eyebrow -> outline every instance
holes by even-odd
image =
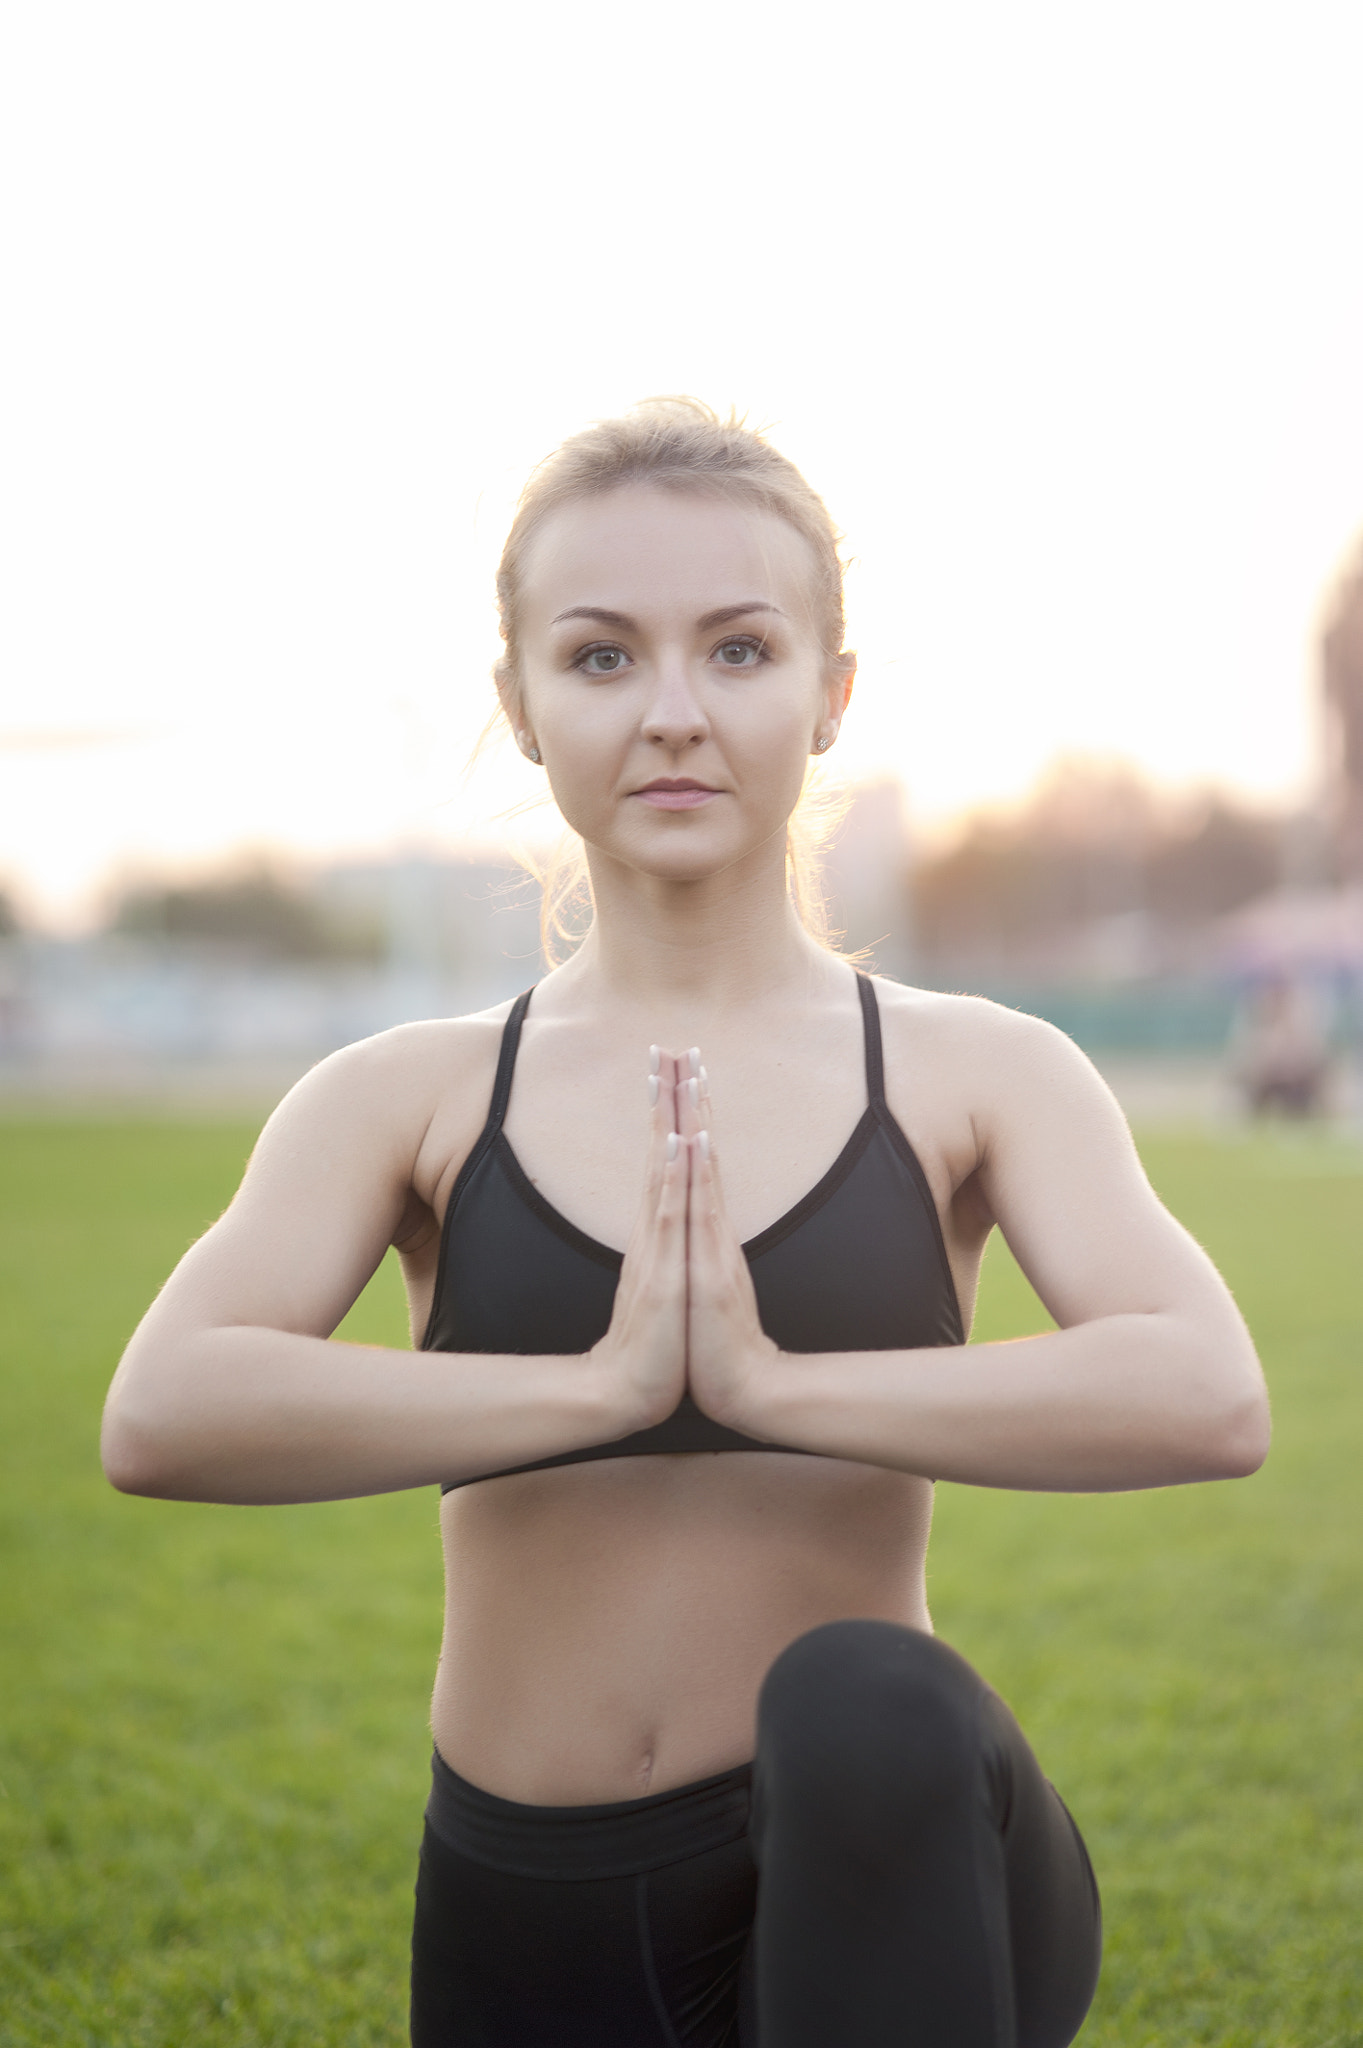
[[[700,630],[711,630],[736,619],[757,612],[768,612],[784,617],[780,607],[766,600],[752,600],[717,609],[702,616],[697,623]],[[550,623],[554,625],[571,619],[585,619],[627,630],[636,629],[636,622],[627,615],[607,608],[591,606],[576,606],[561,612]]]

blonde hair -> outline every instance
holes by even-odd
[[[726,420],[694,397],[669,396],[646,399],[620,418],[600,421],[568,440],[534,469],[521,495],[497,571],[496,588],[504,651],[494,669],[500,695],[492,726],[508,719],[504,706],[520,689],[520,602],[526,557],[533,538],[548,516],[566,504],[632,484],[736,499],[783,519],[807,540],[812,563],[810,622],[829,662],[844,661],[845,618],[840,537],[822,500],[790,461],[733,411]],[[823,945],[833,945],[821,872],[822,854],[845,809],[845,800],[817,784],[813,768],[787,828],[786,869],[789,897],[805,929]],[[574,833],[547,863],[527,861],[542,887],[541,942],[551,965],[564,957],[586,932],[592,913],[590,882],[582,843]]]

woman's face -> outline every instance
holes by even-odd
[[[780,835],[800,794],[811,749],[834,736],[851,686],[851,663],[831,663],[819,645],[812,617],[813,570],[808,542],[779,516],[715,496],[627,485],[607,494],[570,504],[547,518],[529,547],[520,596],[521,691],[506,707],[523,745],[538,747],[561,812],[589,845],[641,871],[681,881],[719,872]]]

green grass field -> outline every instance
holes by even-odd
[[[18,1121],[0,1125],[0,1369],[3,1548],[0,1552],[0,2042],[82,2048],[401,2043],[405,2038],[405,1949],[427,1763],[426,1702],[438,1642],[439,1572],[434,1492],[320,1507],[233,1510],[124,1500],[105,1486],[95,1456],[100,1400],[123,1340],[166,1270],[230,1195],[253,1134],[247,1127]],[[1363,1488],[1358,1481],[1363,1340],[1363,1154],[1325,1136],[1152,1138],[1143,1148],[1157,1187],[1224,1267],[1257,1334],[1275,1395],[1278,1442],[1265,1472],[1245,1483],[1113,1498],[1027,1497],[942,1488],[931,1579],[936,1626],[1009,1698],[1086,1832],[1105,1894],[1108,1957],[1085,2048],[1338,2048],[1363,2042]],[[992,1251],[976,1335],[1040,1328],[1043,1315],[1006,1254]],[[400,1289],[388,1265],[352,1314],[346,1333],[404,1342]]]

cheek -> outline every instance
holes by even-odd
[[[539,715],[546,759],[554,762],[565,777],[598,781],[610,778],[633,735],[633,724],[621,702],[605,695],[547,693]]]
[[[742,758],[745,769],[769,781],[802,783],[819,711],[810,693],[803,689],[786,687],[757,694],[729,721],[728,748]]]
[[[601,703],[590,699],[572,704],[549,701],[543,705],[538,729],[551,793],[567,824],[590,839],[603,827],[630,742],[630,728]]]

